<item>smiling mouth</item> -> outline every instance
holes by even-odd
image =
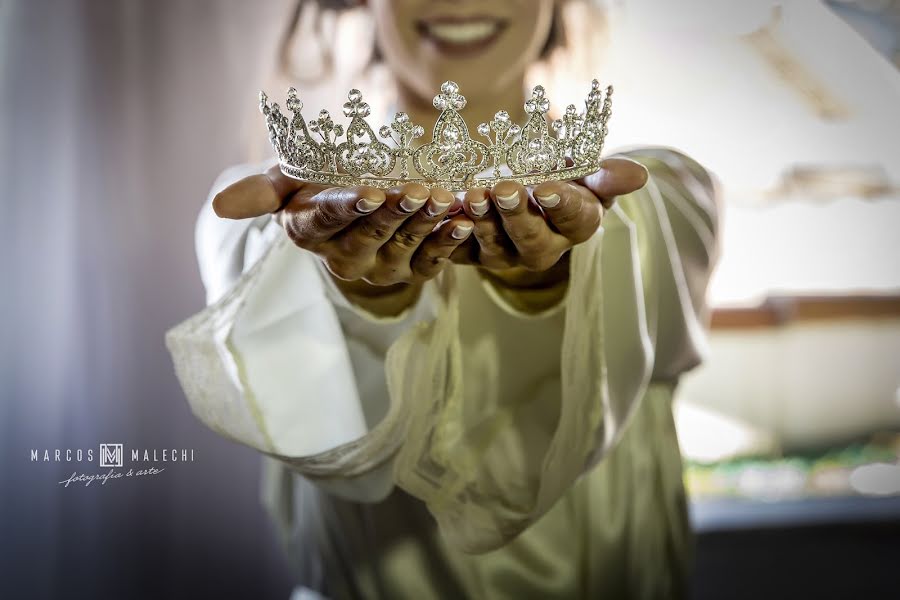
[[[482,51],[493,44],[507,26],[507,22],[496,18],[482,17],[471,17],[467,18],[451,17],[440,17],[431,19],[417,21],[416,26],[420,35],[435,45],[441,52],[454,55],[471,55]]]

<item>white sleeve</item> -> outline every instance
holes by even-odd
[[[643,339],[643,353],[635,343],[620,344],[604,353],[608,399],[603,434],[587,464],[594,465],[616,444],[651,381],[675,382],[681,374],[697,366],[706,354],[706,290],[717,256],[718,216],[714,185],[706,171],[695,162],[677,151],[664,148],[647,148],[625,154],[646,166],[650,176],[644,188],[619,199],[604,221],[604,252],[600,258],[604,297],[603,335],[616,340]],[[567,301],[567,310],[572,312],[589,310],[590,297]],[[645,370],[643,378],[636,376],[641,361],[634,358],[642,356]],[[573,273],[572,278],[582,278],[581,274]]]
[[[200,214],[197,227],[197,255],[210,306],[170,331],[166,338],[181,383],[193,411],[206,425],[230,438],[278,458],[332,492],[356,500],[378,500],[392,488],[389,459],[400,437],[392,433],[397,424],[396,410],[390,409],[384,371],[384,355],[394,339],[414,323],[429,316],[426,292],[415,306],[399,317],[385,321],[373,317],[347,303],[312,254],[291,245],[270,217],[239,221],[219,219],[211,209],[211,198],[220,188],[261,169],[244,166],[226,171],[218,180]],[[361,399],[360,386],[370,393]]]
[[[706,289],[717,255],[718,216],[713,183],[701,166],[673,149],[648,148],[626,154],[646,166],[650,175],[647,185],[635,193],[621,197],[604,218],[602,229],[589,241],[572,249],[568,289],[562,302],[551,310],[563,310],[566,325],[561,352],[563,406],[576,406],[572,418],[594,425],[580,427],[584,431],[597,431],[587,468],[601,460],[617,443],[651,381],[674,381],[684,372],[699,364],[706,351]],[[507,305],[498,294],[490,294],[505,310],[523,318],[534,318]],[[585,406],[582,398],[599,399]],[[568,441],[574,445],[577,433],[571,433]]]
[[[645,302],[654,308],[647,313],[655,350],[652,379],[658,381],[674,381],[683,373],[699,365],[707,351],[706,328],[709,315],[706,300],[707,287],[718,256],[719,215],[715,184],[706,170],[684,154],[668,148],[646,148],[626,153],[629,157],[645,165],[651,173],[644,198],[625,199],[622,203],[623,210],[634,219],[640,219],[637,213],[643,213],[645,225],[639,237],[646,250],[658,258],[654,284],[645,286]]]

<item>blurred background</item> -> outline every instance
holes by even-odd
[[[209,432],[190,414],[163,344],[164,331],[204,306],[193,246],[193,222],[213,180],[224,167],[251,159],[266,136],[256,108],[256,92],[270,82],[275,54],[295,1],[184,0],[0,0],[0,447],[0,598],[287,598],[291,585],[288,567],[259,501],[259,455]],[[713,313],[708,362],[684,379],[676,411],[698,539],[695,598],[897,597],[900,550],[900,31],[900,0],[816,1],[611,0],[601,76],[615,82],[617,98],[609,145],[664,144],[685,150],[718,175],[725,202],[721,258],[709,295]],[[105,441],[133,448],[192,449],[193,462],[169,463],[153,478],[64,487],[58,483],[77,471],[94,471],[97,463],[31,460],[31,450],[95,449]]]

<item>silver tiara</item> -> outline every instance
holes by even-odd
[[[295,88],[290,88],[285,105],[292,117],[285,117],[277,103],[269,103],[266,93],[260,92],[260,109],[264,117],[283,174],[306,181],[342,187],[361,185],[388,188],[408,182],[460,191],[476,187],[490,187],[501,181],[515,181],[525,185],[576,179],[597,171],[611,113],[611,86],[603,92],[595,79],[582,112],[571,103],[561,118],[549,123],[546,116],[550,105],[542,86],[535,86],[524,108],[528,116],[524,126],[513,123],[506,111],[498,111],[490,123],[481,123],[476,130],[486,143],[470,137],[468,126],[460,114],[467,102],[455,82],[444,82],[432,105],[441,112],[434,127],[431,141],[417,146],[417,141],[424,136],[424,128],[411,122],[406,112],[397,113],[391,123],[380,128],[377,136],[367,120],[371,110],[358,89],[350,90],[342,113],[351,120],[346,127],[336,123],[327,110],[320,111],[318,118],[307,122],[301,114],[303,104]]]

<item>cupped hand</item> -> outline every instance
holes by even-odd
[[[465,194],[464,211],[475,224],[473,246],[461,262],[472,261],[500,276],[520,272],[540,273],[549,271],[572,247],[589,239],[600,226],[604,213],[614,203],[616,196],[628,194],[644,186],[648,177],[646,168],[634,161],[624,158],[611,158],[604,161],[597,172],[580,180],[569,182],[547,182],[529,189],[515,182],[500,182],[491,189],[475,188]]]
[[[439,187],[431,190],[419,184],[409,183],[393,189],[385,190],[369,187],[330,188],[298,181],[283,175],[276,165],[265,173],[244,179],[225,189],[214,198],[213,206],[218,216],[232,218],[249,218],[272,212],[294,244],[318,255],[331,273],[340,280],[364,282],[376,286],[392,286],[396,284],[418,283],[436,276],[448,262],[451,255],[471,234],[474,224],[464,213],[447,217],[455,199],[453,195]]]

